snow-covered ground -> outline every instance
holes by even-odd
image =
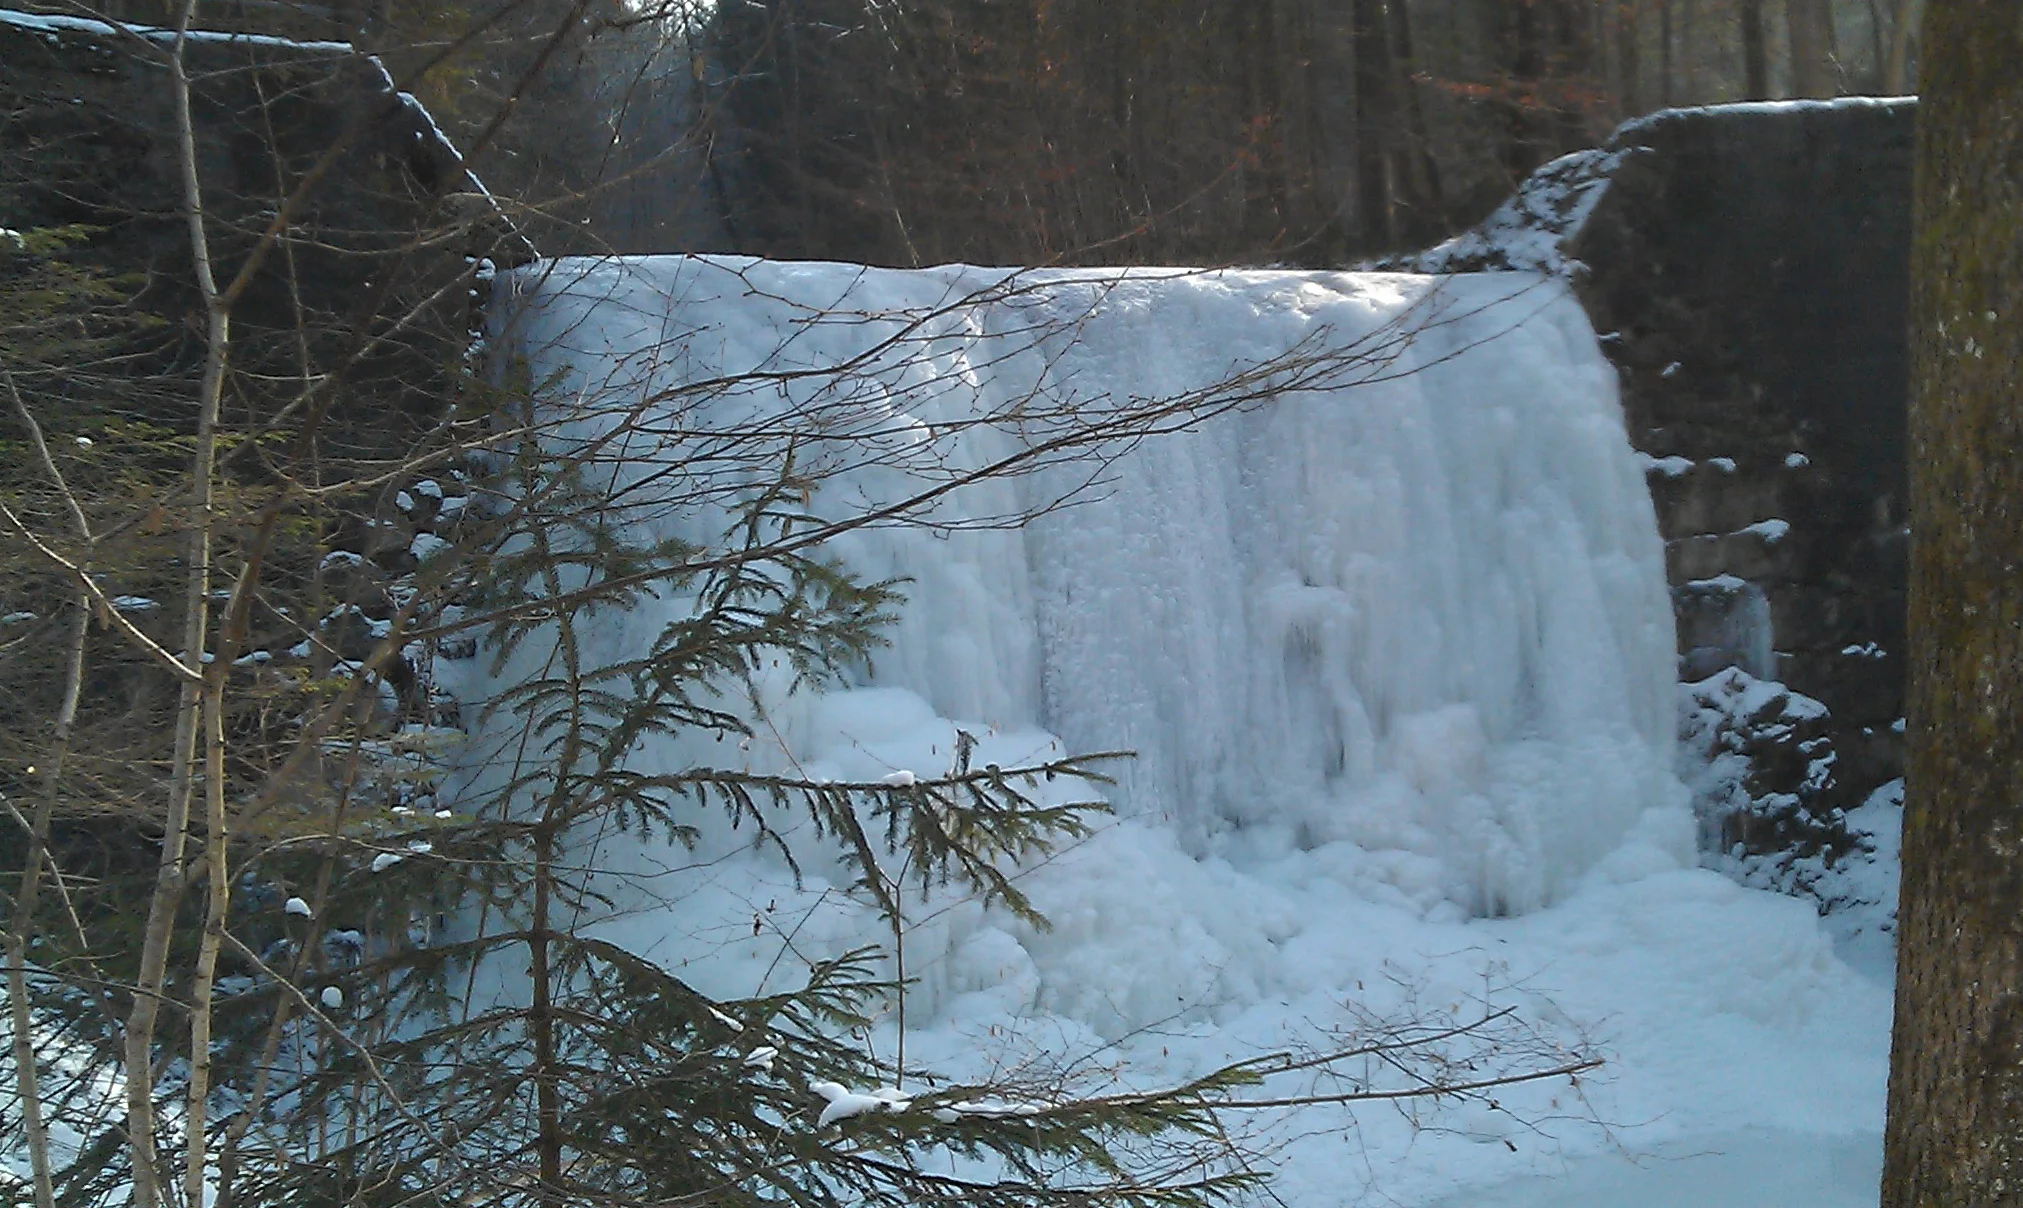
[[[1438,279],[1315,273],[898,271],[670,257],[541,265],[506,278],[495,343],[522,351],[566,395],[644,399],[684,382],[763,371],[722,389],[671,393],[628,433],[613,487],[641,484],[671,454],[712,458],[711,436],[761,416],[823,417],[796,441],[817,476],[808,510],[835,518],[940,484],[1048,434],[1047,407],[1070,398],[1092,409],[1197,391],[1304,340],[1388,350],[1312,387],[1111,453],[1092,492],[1023,526],[1001,523],[1072,493],[1092,469],[1080,461],[942,496],[916,525],[859,530],[833,544],[863,575],[911,579],[892,648],[853,684],[815,693],[761,669],[748,704],[762,736],[743,749],[649,742],[639,766],[725,762],[855,781],[948,768],[961,731],[980,739],[975,764],[1126,747],[1114,824],[1026,874],[1020,884],[1055,926],[1042,932],[952,895],[919,904],[906,933],[908,1062],[971,1076],[1045,1055],[1139,1085],[1185,1079],[1251,1053],[1330,1043],[1378,1019],[1468,1017],[1510,1006],[1538,1060],[1588,1044],[1608,1058],[1599,1072],[1509,1088],[1487,1101],[1262,1110],[1243,1120],[1292,1208],[1359,1204],[1840,1208],[1874,1203],[1890,1008],[1886,959],[1851,968],[1809,904],[1699,869],[1686,793],[1675,774],[1672,619],[1645,476],[1625,440],[1611,372],[1561,284],[1525,274]],[[585,856],[631,884],[603,929],[726,998],[778,987],[801,957],[890,939],[835,864],[809,860],[801,883],[741,835],[706,831],[697,853],[615,842]],[[593,637],[612,655],[647,641],[684,601],[605,622]],[[641,538],[709,534],[709,515],[692,510],[639,521]],[[1331,1093],[1345,1084],[1292,1079],[1271,1094]],[[474,699],[488,689],[472,662],[459,690]],[[893,1052],[897,1017],[865,1043]]]

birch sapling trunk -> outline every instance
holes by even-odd
[[[205,353],[197,401],[197,438],[192,460],[186,521],[183,660],[192,675],[181,685],[169,800],[161,857],[144,932],[141,965],[124,1044],[129,1142],[132,1149],[135,1205],[139,1208],[156,1208],[161,1198],[160,1165],[154,1140],[153,1047],[176,911],[185,890],[190,805],[197,776],[197,743],[205,695],[203,655],[207,635],[212,553],[212,484],[216,460],[216,430],[230,338],[230,315],[217,286],[206,228],[185,52],[196,0],[185,0],[169,55],[176,146],[190,250],[206,323]],[[190,1131],[188,1142],[192,1178],[200,1180],[205,1139],[200,1126]]]
[[[13,923],[8,935],[9,991],[17,1081],[25,1137],[30,1153],[32,1187],[36,1208],[54,1208],[55,1198],[47,1128],[34,1053],[27,975],[27,949],[36,914],[56,802],[81,699],[85,646],[91,612],[91,600],[78,598],[66,655],[64,680],[50,746],[43,757],[41,794],[28,827],[28,843]],[[84,553],[79,558],[88,567],[93,535],[87,518],[50,453],[41,428],[7,367],[0,365],[0,377],[37,454],[40,466],[60,495]]]
[[[223,722],[225,666],[214,663],[203,687],[205,820],[204,865],[208,872],[206,922],[200,943],[190,1002],[190,1073],[185,1124],[189,1152],[185,1172],[185,1201],[192,1208],[206,1205],[205,1183],[208,1163],[207,1108],[211,1085],[212,996],[229,903],[228,848],[225,790],[225,739]]]
[[[42,793],[31,822],[13,923],[7,936],[8,992],[12,1020],[14,1057],[25,1138],[30,1154],[32,1187],[36,1208],[54,1208],[55,1201],[47,1122],[44,1116],[35,1056],[27,974],[28,938],[33,930],[48,839],[62,771],[81,695],[83,653],[90,615],[87,603],[81,600],[76,603],[71,638],[67,651],[65,681],[51,748],[44,756]]]
[[[85,644],[90,614],[88,602],[80,599],[74,606],[75,614],[66,655],[65,678],[50,749],[44,755],[42,791],[31,822],[14,920],[7,937],[8,982],[18,1094],[30,1158],[35,1208],[55,1208],[52,1164],[35,1056],[27,974],[28,939],[33,929],[54,808],[80,700]]]

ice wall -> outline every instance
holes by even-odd
[[[1289,272],[890,270],[708,258],[658,257],[533,265],[500,289],[496,336],[569,397],[636,402],[614,488],[670,492],[664,468],[676,453],[689,469],[753,476],[763,460],[714,438],[764,418],[818,479],[809,510],[834,519],[887,505],[1069,431],[1064,403],[1089,416],[1144,415],[1152,399],[1222,399],[1212,387],[1288,351],[1361,350],[1283,395],[941,496],[911,523],[856,530],[832,543],[864,575],[912,580],[892,644],[854,689],[819,695],[758,683],[772,750],[743,757],[855,775],[891,766],[944,767],[956,723],[1008,747],[1136,750],[1115,794],[1120,809],[1197,859],[1255,867],[1314,851],[1353,853],[1356,868],[1419,901],[1485,914],[1525,911],[1560,896],[1652,809],[1678,804],[1670,773],[1672,620],[1650,500],[1623,431],[1613,380],[1581,311],[1559,284],[1520,274],[1445,278]],[[712,511],[692,505],[640,522],[658,534],[708,535]],[[614,651],[646,640],[666,618],[638,614],[599,633]],[[576,435],[592,436],[617,422],[607,413],[585,417]]]

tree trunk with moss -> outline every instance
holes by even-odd
[[[2023,726],[2023,448],[2023,72],[2023,17],[2015,4],[1933,0],[1925,26],[1912,275],[1913,398],[1910,417],[1914,550],[1910,594],[1909,737],[1899,967],[1882,1208],[2023,1205]]]

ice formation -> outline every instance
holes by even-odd
[[[694,434],[842,394],[866,430],[907,435],[885,460],[825,481],[809,510],[833,518],[873,508],[951,468],[984,465],[1021,437],[998,424],[964,428],[1033,394],[1115,407],[1120,399],[1185,398],[1300,345],[1376,350],[1379,355],[1324,383],[1145,442],[1109,464],[1093,493],[1013,529],[961,530],[1042,509],[1087,479],[1084,461],[955,491],[915,525],[858,530],[832,543],[865,576],[908,579],[909,604],[864,691],[772,705],[784,747],[798,763],[847,761],[877,747],[871,779],[948,762],[947,747],[901,760],[909,738],[958,718],[977,732],[1045,731],[1071,750],[1133,750],[1116,795],[1127,814],[1163,820],[1191,855],[1257,859],[1346,842],[1371,855],[1405,892],[1484,914],[1528,910],[1551,900],[1622,838],[1645,810],[1671,804],[1670,616],[1651,504],[1623,432],[1611,376],[1581,312],[1557,284],[1522,275],[1449,278],[1303,273],[901,271],[669,257],[544,265],[514,277],[513,342],[564,395],[629,397],[695,380],[761,372],[805,375],[667,403]],[[665,618],[639,616],[636,642]]]
[[[1023,475],[963,486],[893,524],[849,531],[828,545],[866,577],[909,579],[892,645],[844,686],[793,690],[786,672],[754,672],[750,743],[648,740],[632,756],[641,767],[733,766],[892,786],[940,774],[967,733],[976,765],[1123,747],[1113,825],[1026,873],[1021,886],[1054,924],[1044,932],[946,893],[908,909],[908,1062],[978,1078],[1036,1056],[1165,1083],[1397,1012],[1511,1004],[1557,1037],[1593,1029],[1611,1064],[1574,1104],[1557,1085],[1510,1089],[1505,1107],[1557,1122],[1592,1111],[1628,1129],[1513,1130],[1505,1112],[1463,1112],[1428,1131],[1414,1114],[1326,1109],[1268,1129],[1285,1203],[1424,1202],[1580,1160],[1768,1129],[1869,1151],[1879,1128],[1889,994],[1839,961],[1809,907],[1694,868],[1692,818],[1674,777],[1674,627],[1650,500],[1593,333],[1561,284],[1535,275],[1430,277],[1288,272],[921,270],[665,257],[555,262],[500,276],[491,339],[561,399],[591,402],[560,440],[604,441],[608,489],[633,502],[696,484],[668,472],[678,462],[720,481],[755,481],[779,447],[748,463],[724,433],[793,426],[814,515],[844,519],[934,490],[1064,431],[1060,405],[1125,415],[1250,374],[1290,348],[1363,350],[1294,391]],[[594,926],[721,1000],[781,988],[804,954],[891,942],[884,923],[848,897],[849,872],[808,859],[798,881],[742,835],[709,830],[694,853],[618,839],[583,857],[615,875],[617,911]],[[591,656],[635,650],[689,603],[670,599],[599,622],[585,637]],[[693,500],[637,519],[639,537],[714,538],[721,516]],[[445,665],[444,683],[472,704],[494,684],[484,659]],[[816,1095],[870,1111],[875,1092]],[[865,1043],[893,1053],[891,1019]],[[543,656],[528,643],[505,678]]]

